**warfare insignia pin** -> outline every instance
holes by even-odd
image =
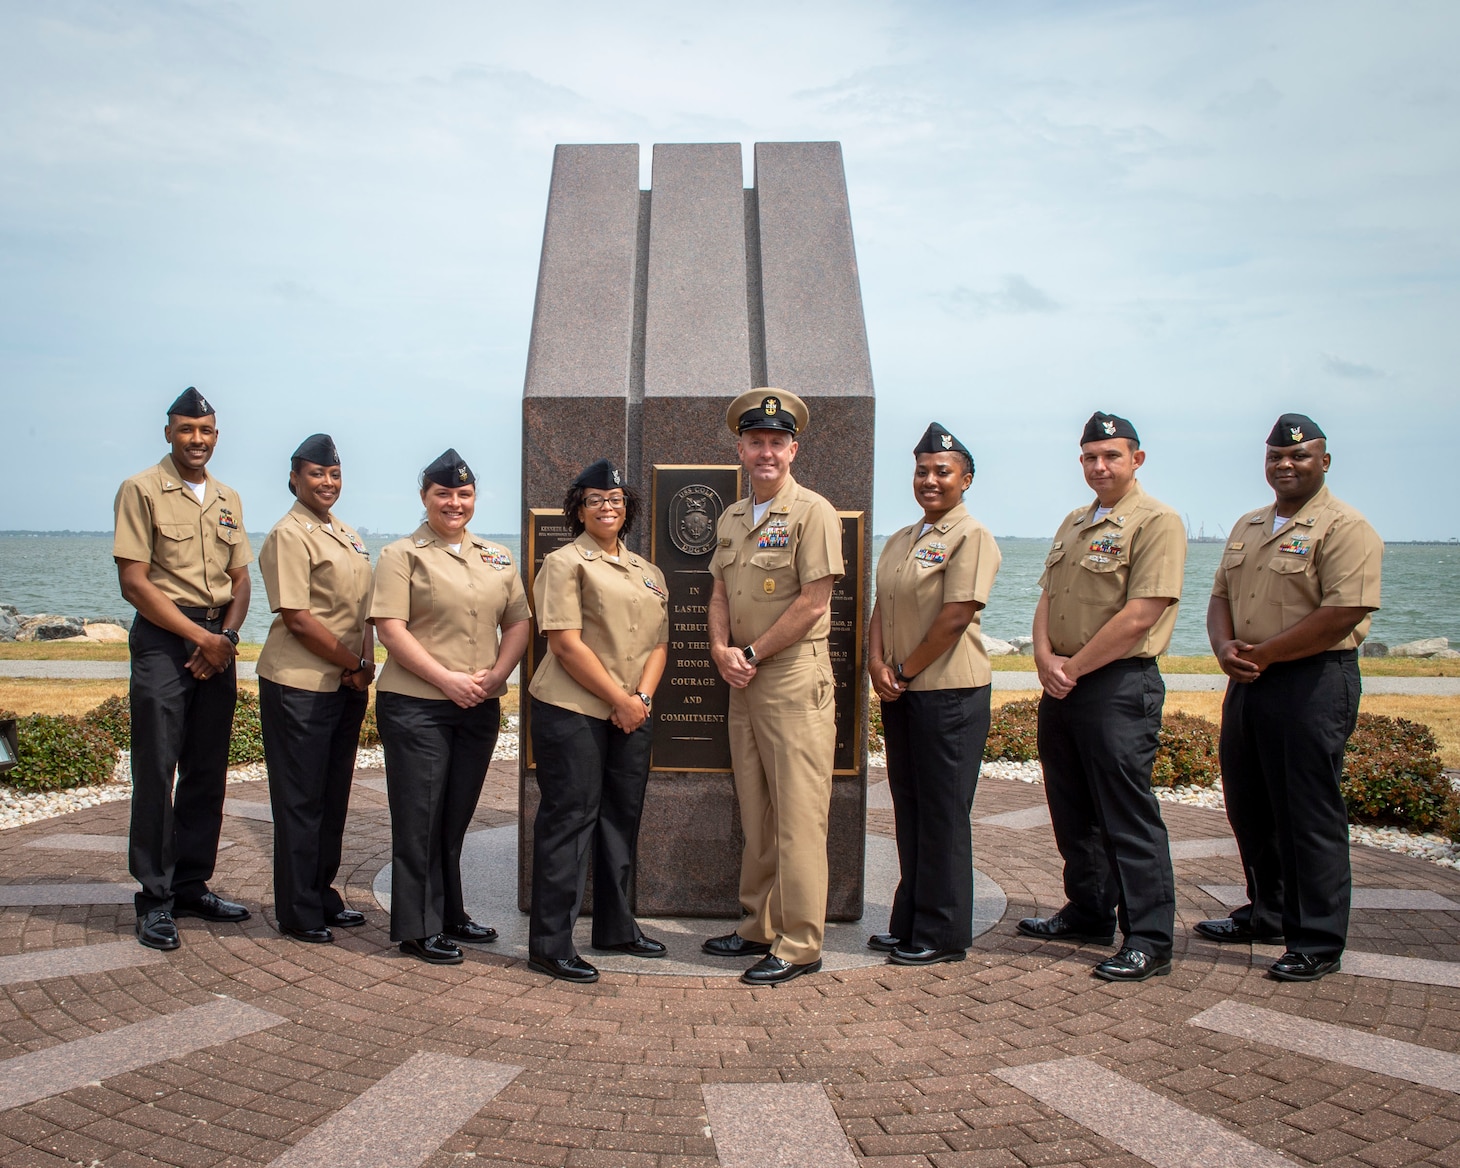
[[[776,585],[774,579],[770,578],[766,578],[763,583],[763,591],[768,595],[775,593]]]
[[[1300,426],[1294,426],[1289,429],[1290,436],[1293,442],[1303,442],[1303,432]]]
[[[779,410],[780,404],[777,398],[773,397],[768,397],[764,400],[762,408],[767,417],[774,416]]]
[[[1107,420],[1101,423],[1103,429],[1108,436],[1114,436],[1116,432],[1116,422]]]
[[[657,582],[652,577],[646,576],[643,579],[644,584],[659,597],[667,599],[666,595]]]
[[[511,565],[510,554],[504,551],[492,548],[481,549],[481,560],[500,572]]]
[[[948,434],[943,434],[941,437],[941,444],[944,450],[949,450],[952,448],[953,442],[952,436]]]

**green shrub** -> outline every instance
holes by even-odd
[[[131,742],[130,707],[128,699],[114,694],[84,715],[84,721],[107,735],[119,750],[130,750]]]
[[[873,695],[869,702],[868,721],[868,748],[870,753],[876,754],[885,752],[884,731],[880,701]]]
[[[379,745],[380,739],[374,701],[372,700],[368,706],[360,729],[359,744],[363,747],[374,747]]]
[[[1178,711],[1168,711],[1164,714],[1152,776],[1152,787],[1196,786],[1209,787],[1215,784],[1221,775],[1218,755],[1219,727],[1205,718]]]
[[[1351,822],[1395,825],[1425,831],[1440,830],[1453,839],[1460,838],[1460,798],[1444,773],[1436,739],[1427,726],[1404,719],[1361,713],[1345,752],[1341,789]]]
[[[111,780],[116,762],[117,750],[111,738],[100,730],[73,716],[35,714],[18,720],[18,765],[3,776],[10,785],[34,791],[69,789],[77,786],[105,783]]]
[[[993,710],[990,728],[983,754],[985,761],[999,760],[1023,762],[1037,759],[1037,717],[1039,698],[1011,701]]]
[[[260,706],[257,694],[247,690],[239,689],[230,739],[228,760],[230,767],[264,761],[264,756],[260,718]]]

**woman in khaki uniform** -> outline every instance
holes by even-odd
[[[376,567],[370,617],[389,655],[377,687],[377,716],[385,759],[393,847],[391,935],[404,951],[432,964],[457,964],[464,958],[456,942],[495,942],[496,931],[471,921],[464,908],[460,871],[461,849],[498,736],[501,695],[528,642],[530,613],[521,580],[508,549],[473,536],[467,527],[475,511],[475,475],[454,449],[449,449],[422,472],[421,493],[426,519],[413,535],[385,546]]]
[[[963,960],[972,939],[973,875],[969,820],[990,720],[991,668],[981,640],[980,619],[1002,558],[991,533],[968,514],[962,500],[974,477],[974,462],[966,447],[935,421],[915,448],[914,498],[924,509],[923,518],[889,538],[878,564],[875,603],[869,627],[869,675],[881,705],[901,876],[893,901],[888,933],[871,936],[868,947],[887,952],[893,964],[920,965]]]
[[[582,471],[566,495],[563,511],[577,539],[545,557],[532,591],[538,622],[551,650],[531,681],[531,737],[541,798],[535,821],[529,949],[529,965],[550,976],[576,982],[596,982],[599,972],[576,953],[572,933],[584,894],[590,849],[594,859],[593,948],[648,958],[664,957],[666,946],[641,934],[629,903],[651,748],[650,708],[666,661],[669,626],[666,578],[656,566],[625,548],[620,538],[631,529],[639,501],[612,463],[602,459]]]
[[[340,863],[343,833],[361,726],[374,673],[373,635],[365,620],[371,585],[370,558],[358,535],[331,511],[343,487],[339,454],[330,436],[315,433],[293,453],[288,485],[297,502],[267,535],[258,558],[271,610],[277,613],[258,661],[261,724],[274,820],[274,879],[276,915],[280,931],[303,942],[328,943],[334,939],[330,927],[362,926],[365,915],[346,906],[333,884]]]

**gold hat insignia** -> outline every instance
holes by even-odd
[[[1293,426],[1289,430],[1292,441],[1299,442],[1303,442],[1303,432],[1300,426]]]
[[[460,481],[465,482],[467,479],[469,474],[468,469],[464,464],[458,466],[457,470],[457,474]]]
[[[770,578],[765,578],[763,585],[763,590],[767,595],[774,594],[776,586],[774,579]]]
[[[764,401],[762,407],[764,413],[768,416],[774,416],[778,411],[780,404],[777,398],[773,397],[767,397]]]

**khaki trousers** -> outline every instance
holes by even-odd
[[[761,665],[747,689],[731,689],[728,728],[745,845],[742,860],[739,897],[745,916],[737,931],[747,940],[772,943],[772,953],[793,964],[806,964],[821,958],[828,887],[827,838],[835,743],[834,686],[825,642],[804,642],[791,647]]]

